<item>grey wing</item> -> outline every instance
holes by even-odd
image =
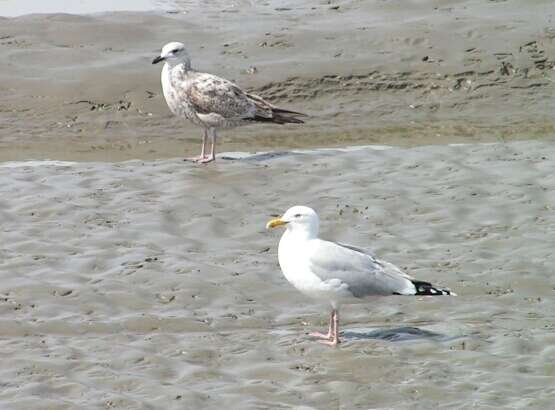
[[[365,249],[351,245],[338,242],[334,242],[338,245],[342,247],[347,248],[352,250],[363,254],[370,258],[373,261],[379,265],[381,265],[385,273],[390,275],[403,277],[411,281],[415,279],[404,272],[392,263],[376,258],[371,252]]]
[[[250,99],[246,93],[233,83],[225,79],[209,74],[201,73],[197,73],[186,85],[185,91],[188,101],[198,114],[217,114],[227,120],[237,120],[252,117],[256,111],[255,104]]]
[[[405,295],[415,293],[415,288],[410,277],[392,264],[378,259],[359,248],[334,242],[319,240],[310,255],[310,270],[323,281],[329,281],[338,280],[347,285],[349,291],[356,297],[361,298],[367,296],[381,296],[398,294]]]

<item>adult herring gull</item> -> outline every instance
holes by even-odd
[[[164,97],[170,109],[175,115],[185,117],[193,123],[203,128],[203,139],[201,155],[188,159],[201,163],[207,163],[215,160],[216,130],[222,128],[229,128],[259,122],[282,124],[292,123],[299,124],[304,122],[297,117],[306,116],[301,113],[278,108],[256,95],[245,92],[235,84],[225,79],[211,74],[198,72],[191,68],[190,58],[183,44],[178,42],[170,42],[163,47],[160,55],[153,60],[152,65],[165,60],[161,75],[161,79]],[[206,141],[210,135],[211,141],[211,150],[210,155],[206,155]]]
[[[424,295],[429,296],[456,295],[449,290],[435,287],[428,282],[417,280],[390,263],[379,259],[362,249],[354,246],[318,239],[319,218],[314,210],[305,206],[293,206],[281,217],[270,221],[266,224],[267,229],[282,226],[287,227],[279,242],[278,255],[280,267],[286,279],[304,294],[315,299],[331,303],[332,309],[330,317],[328,334],[315,332],[310,335],[320,338],[322,343],[335,346],[339,343],[338,312],[341,303],[363,303],[367,297],[402,295]]]

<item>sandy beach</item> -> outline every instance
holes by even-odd
[[[191,408],[218,409],[227,404],[243,409],[290,408],[548,408],[554,395],[554,309],[553,252],[555,181],[552,164],[555,144],[543,142],[516,142],[507,144],[448,146],[341,152],[327,151],[219,162],[203,169],[177,160],[37,165],[6,163],[0,168],[0,193],[3,224],[0,344],[4,359],[0,404],[9,409],[48,408]],[[396,297],[343,308],[345,343],[338,349],[330,349],[311,340],[305,333],[326,326],[327,308],[308,301],[287,283],[278,269],[276,252],[278,233],[264,231],[265,222],[292,204],[291,194],[296,201],[319,209],[324,237],[367,246],[416,276],[453,288],[460,296],[423,299]],[[394,341],[407,333],[403,328],[419,328],[414,340]]]
[[[546,137],[554,134],[555,45],[551,2],[456,0],[418,3],[342,1],[333,6],[308,2],[202,2],[173,2],[173,12],[116,12],[90,15],[40,14],[0,19],[0,160],[44,158],[91,161],[171,158],[196,154],[201,134],[195,127],[171,115],[161,96],[160,67],[149,64],[163,44],[171,40],[182,40],[189,49],[194,67],[223,76],[275,103],[308,113],[311,120],[303,127],[248,127],[222,133],[222,151],[258,151],[335,146],[379,144],[406,146],[452,142],[491,142]]]
[[[30,11],[8,0],[9,17],[0,17],[0,350],[0,409],[294,409],[298,410],[551,408],[555,394],[555,282],[554,277],[555,195],[555,32],[551,2],[457,0],[416,2],[205,1],[154,1],[134,2],[135,11],[108,10],[93,14],[22,14]],[[306,333],[326,329],[328,308],[304,298],[283,278],[276,258],[280,232],[264,230],[265,222],[296,204],[310,205],[320,213],[322,237],[366,247],[417,277],[450,288],[460,296],[431,298],[391,297],[342,308],[343,344],[335,350],[318,344]],[[169,113],[160,91],[159,68],[149,63],[169,39],[185,41],[196,67],[228,78],[276,103],[311,115],[304,127],[255,126],[222,132],[221,155],[214,165],[196,166],[181,159],[199,150],[201,131]]]

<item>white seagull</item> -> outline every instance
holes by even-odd
[[[171,111],[176,115],[186,118],[196,125],[202,127],[204,132],[201,153],[198,157],[188,158],[196,162],[205,163],[215,161],[216,130],[222,128],[230,128],[255,122],[262,122],[279,124],[294,123],[299,124],[304,122],[296,117],[305,116],[305,114],[278,108],[256,95],[250,94],[242,90],[235,84],[225,79],[211,74],[198,72],[191,68],[190,58],[183,43],[178,42],[170,42],[163,47],[160,55],[153,60],[152,65],[165,60],[161,75],[162,88],[165,99]],[[209,135],[211,139],[211,150],[210,155],[206,155],[206,142]]]
[[[314,210],[305,206],[293,206],[282,217],[268,221],[266,229],[282,226],[287,227],[279,242],[278,255],[280,267],[286,279],[305,295],[318,300],[332,303],[328,334],[316,332],[310,335],[320,338],[322,343],[335,346],[339,343],[338,312],[341,303],[362,303],[369,297],[399,295],[424,295],[429,296],[456,295],[449,290],[438,288],[427,282],[416,280],[391,263],[378,259],[363,249],[349,245],[318,239],[319,218]]]

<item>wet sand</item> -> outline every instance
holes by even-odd
[[[36,15],[0,19],[0,160],[44,158],[91,161],[170,158],[198,153],[201,133],[185,121],[172,117],[163,100],[159,83],[160,67],[149,64],[162,45],[172,39],[186,42],[195,67],[221,75],[280,105],[307,112],[311,117],[304,127],[253,126],[222,133],[221,151],[258,151],[313,147],[379,144],[407,146],[452,142],[477,142],[554,137],[555,39],[551,1],[525,2],[521,0],[486,2],[479,0],[454,0],[417,3],[341,1],[330,5],[301,2],[214,1],[208,2],[179,1],[169,4],[174,12],[120,12],[80,16],[64,14]]]
[[[69,164],[5,163],[0,166],[0,212],[2,219],[0,261],[0,350],[2,354],[0,407],[14,409],[116,408],[121,409],[229,409],[549,408],[555,395],[553,241],[555,231],[553,162],[555,145],[544,140],[487,145],[435,146],[340,152],[328,151],[222,160],[209,167],[197,167],[177,159],[115,163],[87,162]],[[424,299],[393,297],[342,309],[346,342],[337,350],[312,342],[305,332],[326,327],[327,308],[310,302],[292,288],[278,270],[276,251],[279,234],[263,229],[266,221],[295,203],[311,205],[320,212],[324,237],[366,246],[420,278],[453,288],[460,296]],[[394,341],[410,334],[416,332],[414,340]]]

